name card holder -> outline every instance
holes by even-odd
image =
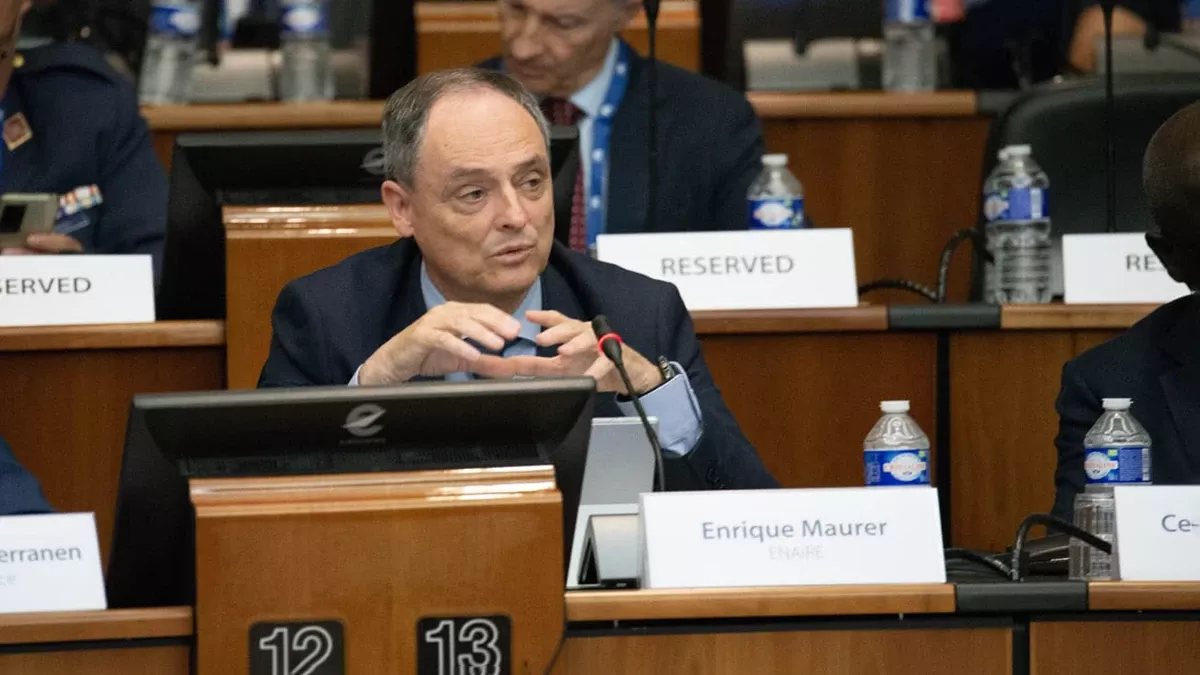
[[[1185,285],[1175,282],[1140,233],[1063,235],[1063,270],[1065,302],[1069,304],[1110,304],[1165,303],[1186,295],[1190,291]]]
[[[1114,491],[1116,523],[1115,537],[1116,553],[1114,560],[1118,577],[1123,581],[1200,581],[1200,498],[1200,486],[1117,486]]]
[[[644,562],[642,585],[646,588],[678,588],[923,583],[946,583],[937,492],[930,487],[897,487],[671,493],[648,493],[641,496],[641,525]]]
[[[597,239],[597,257],[601,260],[676,285],[688,309],[693,311],[854,307],[858,305],[857,282],[852,234],[850,229],[799,229],[779,231],[754,231],[698,232],[603,235]]]
[[[76,514],[30,515],[0,517],[0,614],[10,613],[101,610],[106,609],[106,601],[94,514],[89,513]]]
[[[151,257],[146,255],[31,255],[0,257],[0,327],[100,324],[133,323],[155,322],[154,287]]]

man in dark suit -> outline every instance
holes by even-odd
[[[79,44],[54,44],[17,52],[16,44],[21,18],[30,5],[25,0],[0,0],[0,175],[0,192],[51,193],[58,196],[60,206],[54,234],[31,235],[23,248],[0,250],[0,254],[81,252],[92,253],[148,253],[158,265],[165,235],[167,196],[167,178],[153,151],[146,122],[142,119],[133,85],[113,70],[99,51]]]
[[[510,77],[485,70],[467,69],[430,74],[416,80],[392,96],[384,112],[384,149],[389,180],[383,186],[383,199],[401,239],[393,245],[370,250],[289,284],[282,292],[273,315],[274,341],[259,386],[384,385],[423,379],[510,378],[520,376],[592,376],[602,393],[597,400],[597,416],[629,415],[633,408],[614,394],[628,394],[610,362],[599,355],[589,318],[605,313],[624,337],[624,357],[632,384],[650,414],[659,418],[658,436],[668,456],[668,485],[674,488],[751,488],[776,486],[723,402],[707,368],[689,316],[675,287],[588,258],[553,242],[554,219],[548,158],[549,132],[535,99]]]
[[[17,462],[4,439],[0,438],[0,516],[43,513],[48,513],[52,510],[42,493],[37,480]]]
[[[647,62],[617,36],[641,8],[640,0],[498,0],[503,56],[484,65],[506,71],[539,98],[551,124],[578,127],[580,161],[573,158],[555,178],[559,240],[580,251],[595,241],[596,234],[641,232],[647,230],[649,143],[648,117],[651,106],[647,82]],[[661,232],[747,228],[746,196],[749,186],[762,168],[763,141],[761,124],[745,98],[727,86],[662,62],[658,64],[654,108],[657,112],[657,199],[650,230]]]
[[[1200,297],[1194,293],[1161,307],[1114,340],[1088,351],[1065,365],[1057,408],[1060,419],[1054,514],[1071,520],[1074,497],[1085,488],[1083,438],[1102,413],[1101,398],[1133,398],[1132,414],[1145,426],[1152,440],[1151,456],[1152,482],[1168,484],[1200,484]],[[1194,290],[1200,289],[1200,157],[1200,104],[1193,104],[1168,120],[1150,142],[1144,161],[1144,185],[1157,230],[1147,234],[1148,242],[1173,278]]]

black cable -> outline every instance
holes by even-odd
[[[1065,534],[1082,541],[1106,554],[1112,554],[1112,544],[1089,532],[1069,522],[1051,515],[1038,513],[1027,516],[1020,524],[1012,550],[1010,564],[1010,578],[1014,581],[1021,581],[1025,577],[1022,562],[1026,540],[1031,527],[1038,524]]]
[[[938,278],[934,302],[943,305],[946,301],[949,268],[953,255],[961,243],[968,240],[972,242],[977,252],[981,254],[987,262],[994,262],[994,257],[987,249],[986,237],[977,228],[964,228],[955,232],[944,247],[940,256],[938,271]]]
[[[894,279],[888,278],[867,283],[858,288],[858,294],[860,297],[876,290],[888,289],[908,291],[920,295],[931,302],[937,303],[937,297],[934,291],[926,286],[918,283],[902,279]]]
[[[653,447],[655,462],[655,479],[656,483],[655,490],[660,492],[665,491],[665,474],[663,462],[663,450],[658,446],[657,434],[651,425],[641,402],[641,398],[635,391],[625,367],[621,364],[614,363],[615,368],[618,372],[639,417],[646,433]]]
[[[1002,562],[993,558],[984,555],[972,550],[960,548],[949,548],[945,550],[945,558],[950,559],[964,560],[977,563],[994,572],[1005,579],[1010,579],[1011,575],[1010,568]]]

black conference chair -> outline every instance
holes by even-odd
[[[1099,78],[1041,86],[1016,99],[993,123],[985,151],[983,177],[989,175],[998,162],[997,153],[1003,147],[1020,143],[1032,146],[1034,158],[1050,177],[1049,208],[1056,240],[1063,234],[1103,232],[1106,227],[1106,195],[1105,86]],[[1117,176],[1117,230],[1123,232],[1144,232],[1152,223],[1141,188],[1143,154],[1153,134],[1175,112],[1200,99],[1200,76],[1166,75],[1117,76],[1115,87],[1115,141]],[[973,272],[972,299],[982,296],[982,259],[976,254]],[[981,203],[979,225],[983,227]]]

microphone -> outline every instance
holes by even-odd
[[[1113,233],[1117,231],[1116,214],[1117,204],[1116,200],[1117,176],[1115,141],[1115,103],[1113,61],[1113,19],[1115,0],[1100,0],[1104,21],[1105,57],[1105,122],[1107,191],[1106,192],[1106,232]]]
[[[657,147],[657,113],[656,106],[657,84],[657,64],[656,47],[657,21],[661,0],[643,0],[644,10],[647,22],[648,38],[647,86],[649,95],[648,126],[649,141],[648,152],[647,210],[644,231],[649,232],[655,231],[658,182],[657,167],[658,152]]]
[[[604,315],[597,315],[591,323],[598,340],[598,350],[613,363],[630,397],[652,447],[655,463],[655,491],[666,491],[663,452],[656,433],[651,424],[638,395],[633,388],[630,377],[624,365],[622,348],[623,342],[619,335],[612,329]]]

